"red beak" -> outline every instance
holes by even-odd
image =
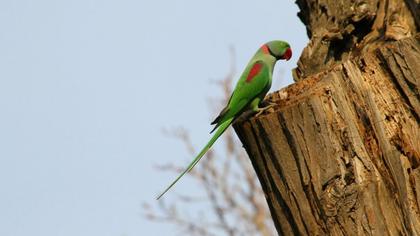
[[[283,59],[284,59],[288,61],[292,56],[292,52],[291,48],[288,48],[285,53],[284,52]]]

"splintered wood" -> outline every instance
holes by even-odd
[[[281,235],[420,235],[420,65],[420,43],[418,38],[412,37],[387,44],[354,60],[347,60],[321,73],[314,74],[282,90],[270,95],[268,99],[277,104],[274,110],[244,122],[235,124],[234,127],[250,158],[264,190],[276,228]]]

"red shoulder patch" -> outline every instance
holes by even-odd
[[[249,73],[246,79],[246,83],[247,81],[248,83],[252,81],[255,76],[261,71],[263,64],[260,62],[258,62],[254,64]]]

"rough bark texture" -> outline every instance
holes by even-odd
[[[300,10],[299,16],[306,26],[310,42],[301,55],[298,65],[294,72],[295,84],[269,95],[268,99],[277,104],[274,110],[234,125],[236,131],[249,155],[264,190],[279,235],[420,235],[420,61],[419,4],[418,0],[369,0],[364,1],[348,0],[297,0]]]

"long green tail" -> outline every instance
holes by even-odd
[[[211,147],[215,142],[224,132],[230,125],[235,117],[232,117],[221,124],[213,136],[207,144],[182,173],[157,197],[157,200],[161,198],[171,187],[177,183],[180,178],[184,176],[187,172],[191,171],[195,165],[199,162],[204,155]]]

